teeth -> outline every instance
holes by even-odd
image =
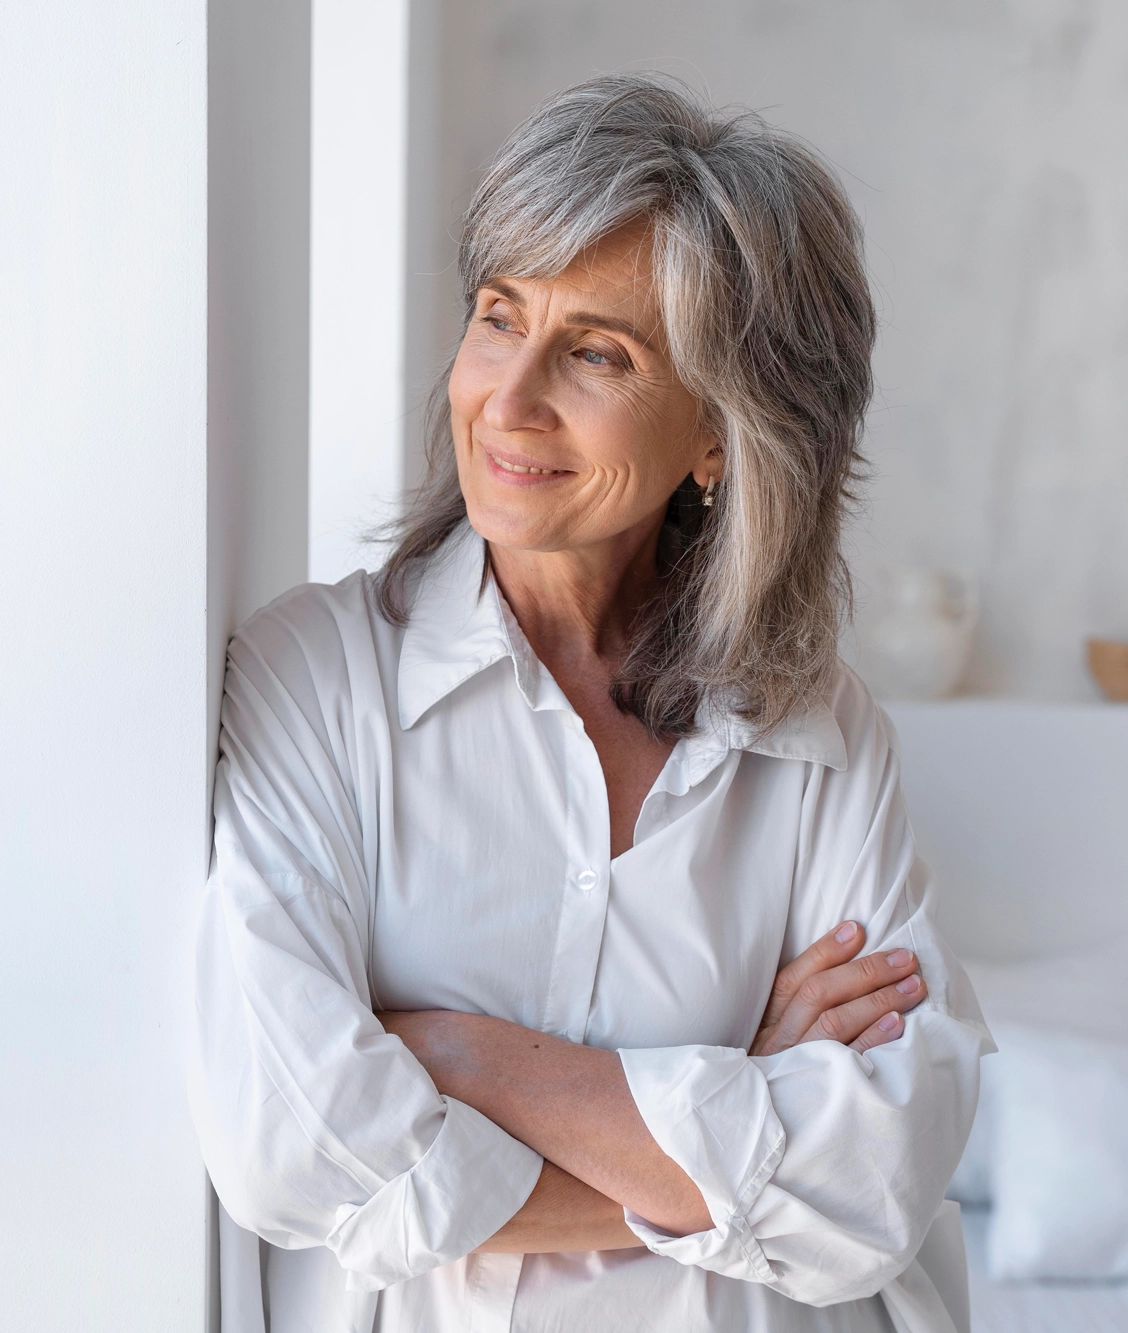
[[[514,473],[534,475],[552,475],[563,470],[557,469],[527,467],[510,463],[509,462],[491,454],[490,457],[495,464],[504,470]]]

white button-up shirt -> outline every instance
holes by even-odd
[[[382,619],[363,571],[332,587],[298,587],[252,618],[231,644],[216,791],[215,863],[202,911],[198,951],[198,1039],[190,1087],[205,1158],[221,1202],[221,1287],[225,1333],[542,1333],[605,1329],[947,1333],[943,1277],[916,1260],[970,1127],[987,1036],[965,977],[935,933],[927,908],[928,873],[913,851],[890,724],[845,667],[825,701],[768,737],[732,716],[703,717],[699,733],[678,742],[640,810],[632,848],[612,859],[604,774],[580,718],[533,652],[491,578],[482,591],[483,543],[465,527],[432,560],[418,583],[406,629]],[[519,1208],[536,1182],[542,1159],[469,1106],[439,1094],[425,1071],[373,1009],[474,1011],[619,1052],[632,1094],[653,1137],[700,1187],[714,1228],[677,1239],[627,1213],[646,1249],[523,1256],[471,1254]],[[779,967],[845,917],[865,923],[870,949],[914,949],[930,988],[899,1041],[863,1055],[824,1040],[762,1058],[747,1055]]]

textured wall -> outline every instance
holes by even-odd
[[[853,545],[863,596],[881,559],[972,566],[983,581],[984,611],[969,684],[977,691],[1057,699],[1094,697],[1083,666],[1081,639],[1091,631],[1128,638],[1128,10],[1122,0],[966,0],[908,4],[900,0],[618,0],[614,5],[586,0],[446,0],[443,11],[438,209],[413,223],[429,231],[432,249],[417,286],[429,287],[437,309],[431,356],[456,333],[451,235],[481,166],[511,127],[551,90],[599,71],[656,67],[680,74],[721,102],[743,102],[812,141],[839,167],[868,228],[870,261],[883,319],[869,447],[877,476]]]

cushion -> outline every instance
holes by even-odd
[[[1027,1025],[999,1023],[994,1031],[999,1048],[991,1081],[994,1139],[991,1178],[994,1207],[986,1237],[989,1275],[997,1279],[1128,1277],[1128,1043],[1115,1043]]]
[[[1010,1023],[1051,1032],[1118,1043],[1128,1037],[1128,939],[1115,937],[1082,954],[1009,963],[990,963],[966,959],[964,964],[988,1024],[998,1042],[997,1028]],[[947,1194],[965,1205],[983,1206],[992,1203],[995,1087],[1000,1059],[992,1055],[983,1061],[980,1103],[968,1143]]]

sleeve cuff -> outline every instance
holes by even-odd
[[[440,1132],[421,1159],[408,1171],[390,1181],[361,1206],[343,1205],[337,1210],[336,1225],[325,1241],[348,1274],[348,1288],[377,1291],[463,1257],[495,1233],[519,1210],[531,1193],[541,1171],[543,1158],[468,1105],[445,1096],[446,1112]]]
[[[786,1144],[783,1128],[773,1108],[765,1076],[743,1049],[698,1046],[618,1051],[631,1093],[648,1129],[662,1150],[684,1170],[699,1188],[714,1224],[713,1230],[676,1238],[627,1210],[624,1215],[628,1226],[650,1250],[680,1262],[746,1280],[769,1282],[775,1277],[748,1225],[747,1214],[779,1164]]]

